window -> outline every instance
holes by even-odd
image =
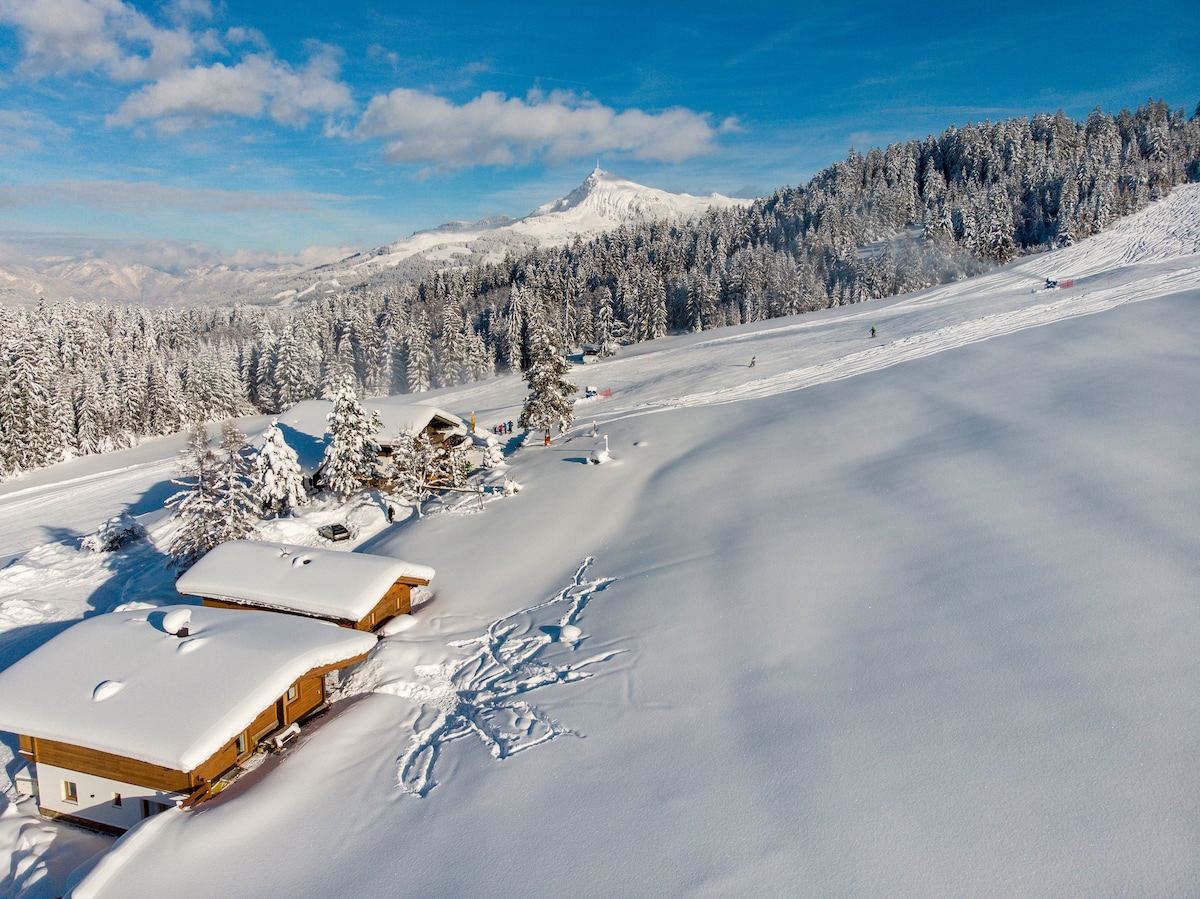
[[[246,732],[242,732],[235,740],[235,748],[236,754],[240,756],[246,752],[248,742]]]
[[[120,793],[112,793],[112,806],[117,808],[122,807],[122,797]]]
[[[298,685],[294,684],[287,690],[287,701],[290,702],[295,700],[298,696]]]
[[[65,802],[78,803],[78,790],[76,782],[66,781],[62,781],[63,793],[63,798]]]

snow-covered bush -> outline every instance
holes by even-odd
[[[483,437],[475,436],[474,441],[475,447],[481,452],[481,468],[490,469],[504,463],[503,449],[495,436],[488,434]]]
[[[81,549],[93,552],[112,552],[147,535],[145,529],[127,513],[122,513],[101,524],[95,532],[81,538]]]

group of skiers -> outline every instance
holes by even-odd
[[[493,428],[493,434],[500,435],[511,434],[514,429],[514,424],[512,420],[508,420],[507,422],[502,422]]]

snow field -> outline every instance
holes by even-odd
[[[121,842],[76,895],[512,896],[729,895],[959,896],[1190,895],[1200,875],[1196,853],[1200,692],[1200,414],[1193,397],[1200,375],[1200,276],[1184,230],[1162,239],[1155,218],[1195,223],[1193,188],[1123,223],[1125,237],[1027,260],[980,279],[879,303],[647,344],[577,371],[577,381],[612,387],[612,398],[584,401],[570,439],[509,454],[507,474],[524,485],[520,494],[388,526],[368,496],[349,511],[368,519],[354,545],[435,567],[434,596],[341,686],[342,701],[286,751],[199,809],[155,824],[153,835]],[[437,394],[436,404],[490,421],[515,417],[524,387],[512,377]],[[44,603],[113,588],[100,567],[70,575],[65,544],[45,568],[63,567],[63,587],[37,595],[0,569],[0,598]],[[11,852],[62,881],[73,862],[50,847]],[[614,463],[589,466],[592,419],[610,442]],[[14,624],[4,664],[40,638]],[[1074,291],[1030,292],[1047,275],[1077,278]],[[329,504],[286,528],[312,527],[339,513]],[[97,602],[61,607],[61,621],[104,607]]]

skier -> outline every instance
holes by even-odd
[[[873,325],[870,332],[871,338],[875,338],[876,336],[876,329]]]
[[[755,367],[756,363],[756,357],[752,356],[748,367],[751,368]]]
[[[395,510],[393,506],[389,504],[387,508],[386,514],[387,520],[390,523],[394,522],[395,518]]]

